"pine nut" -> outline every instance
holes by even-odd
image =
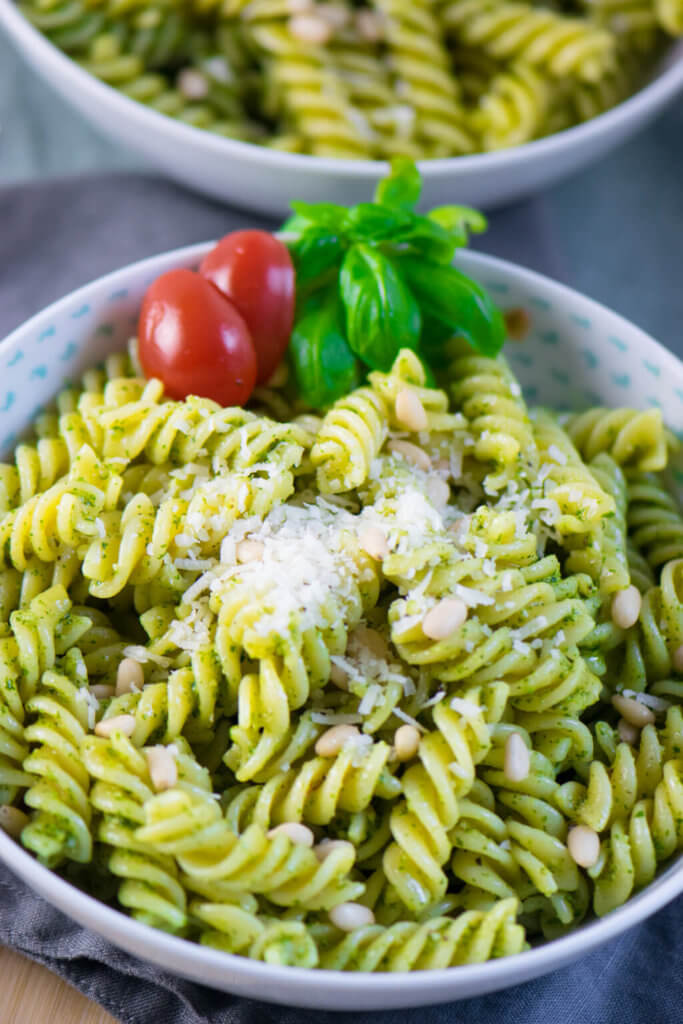
[[[207,97],[209,90],[209,83],[205,75],[199,70],[192,68],[185,68],[178,73],[176,81],[176,85],[180,93],[188,100],[201,100]]]
[[[145,751],[150,776],[155,790],[160,791],[174,787],[178,781],[178,772],[176,760],[168,749],[163,746],[155,746]]]
[[[426,430],[428,426],[428,417],[421,400],[415,392],[408,388],[403,388],[397,394],[394,405],[396,418],[399,423],[408,430],[415,432]]]
[[[315,45],[324,45],[329,42],[333,34],[333,26],[323,18],[316,15],[303,13],[291,17],[289,21],[289,29],[292,35],[302,43]]]
[[[102,737],[107,738],[111,737],[117,731],[128,737],[132,736],[136,725],[136,720],[134,716],[130,714],[122,714],[101,721],[95,725],[94,730],[95,734]]]
[[[226,59],[220,55],[216,55],[202,62],[204,71],[212,78],[221,83],[230,84],[232,81],[232,73],[231,68]]]
[[[330,681],[341,690],[348,691],[348,677],[346,671],[338,665],[333,663],[330,672]]]
[[[351,635],[351,639],[354,647],[358,647],[366,649],[372,656],[379,660],[388,660],[389,656],[389,652],[387,644],[382,634],[368,626],[361,624],[354,629]]]
[[[361,531],[359,535],[359,542],[361,549],[365,551],[370,557],[376,560],[381,560],[389,554],[389,548],[387,539],[385,533],[378,527],[371,525],[366,525]]]
[[[387,447],[390,452],[401,455],[408,461],[423,470],[428,471],[432,469],[432,463],[428,454],[420,447],[408,441],[397,439],[393,439],[388,442]]]
[[[615,625],[622,629],[631,628],[638,620],[641,611],[642,599],[640,592],[636,586],[632,585],[614,595],[611,606],[611,616]]]
[[[439,477],[432,477],[428,480],[426,489],[429,498],[437,509],[442,509],[447,505],[450,498],[450,488],[446,480]]]
[[[447,598],[442,600],[431,609],[425,616],[422,622],[422,632],[430,639],[438,641],[448,637],[465,623],[468,615],[468,609],[464,602],[458,598]]]
[[[338,840],[326,838],[312,848],[317,859],[321,862],[336,850],[342,850],[349,849],[354,852],[353,844],[345,840]]]
[[[645,705],[633,699],[616,693],[612,698],[612,703],[614,707],[621,715],[626,722],[638,728],[655,722],[655,716],[652,710]]]
[[[674,650],[672,657],[672,662],[674,670],[678,673],[683,675],[683,643],[679,647]]]
[[[341,5],[330,3],[324,3],[317,7],[317,15],[322,18],[331,25],[334,30],[339,30],[345,27],[349,21],[351,12],[345,7]]]
[[[577,865],[586,868],[592,867],[597,863],[600,853],[600,838],[597,832],[585,825],[577,825],[570,829],[567,836],[567,847],[572,858]]]
[[[420,741],[420,733],[415,727],[409,724],[404,724],[397,729],[394,736],[394,746],[396,757],[398,761],[407,761],[413,758],[417,753]]]
[[[356,726],[348,724],[340,724],[330,728],[319,737],[315,745],[315,752],[318,756],[325,757],[334,757],[339,753],[347,741],[352,738],[359,735],[359,731]]]
[[[365,42],[374,43],[379,42],[383,39],[384,33],[384,27],[382,19],[374,12],[369,10],[361,10],[357,12],[355,19],[356,28],[360,36]]]
[[[19,809],[8,805],[2,805],[0,808],[0,828],[11,837],[15,839],[19,838],[24,827],[29,823],[29,816]]]
[[[144,673],[141,664],[133,658],[124,658],[119,664],[117,671],[116,684],[115,692],[117,696],[132,692],[141,690],[144,685]]]
[[[519,341],[523,339],[529,331],[531,324],[531,318],[528,312],[522,308],[514,308],[504,312],[504,319],[508,338]]]
[[[113,686],[106,684],[94,684],[90,686],[90,692],[95,696],[98,701],[108,699],[113,697],[115,693],[115,689]]]
[[[262,559],[265,550],[265,546],[261,541],[245,539],[239,542],[235,547],[237,561],[243,564],[248,563]]]
[[[617,724],[617,732],[621,741],[633,746],[637,745],[640,736],[640,732],[635,726],[628,722],[624,718],[620,718]]]
[[[509,781],[516,782],[522,781],[528,777],[530,766],[530,752],[519,733],[513,731],[507,738],[504,751],[504,774]]]
[[[361,904],[350,902],[339,904],[330,911],[329,916],[332,923],[341,931],[350,932],[362,927],[374,924],[375,920],[374,914],[371,909]]]
[[[280,835],[284,835],[294,844],[312,848],[314,843],[314,836],[312,831],[305,825],[295,822],[286,822],[270,829],[267,833],[267,838],[272,839]]]

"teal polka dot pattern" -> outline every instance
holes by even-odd
[[[522,343],[510,342],[505,350],[530,402],[561,408],[580,408],[598,404],[660,408],[669,427],[683,439],[683,364],[632,324],[584,296],[517,266],[465,251],[458,256],[458,266],[488,288],[502,309],[524,308],[530,313],[531,329]],[[0,438],[4,455],[28,427],[37,407],[45,407],[65,383],[125,344],[135,330],[140,303],[147,287],[160,274],[175,267],[196,267],[209,247],[205,244],[170,253],[124,268],[87,286],[43,311],[0,344]],[[674,468],[683,491],[683,463]]]

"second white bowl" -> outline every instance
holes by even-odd
[[[161,170],[179,182],[234,205],[278,216],[286,215],[291,198],[351,204],[369,199],[377,181],[386,173],[386,165],[380,161],[332,159],[277,152],[264,147],[223,138],[166,117],[130,99],[88,74],[47,40],[21,15],[13,0],[0,0],[0,24],[35,71],[101,130],[131,149],[137,150]],[[636,132],[683,89],[683,42],[671,46],[651,82],[632,97],[597,118],[560,133],[511,149],[477,155],[425,161],[419,165],[424,180],[423,199],[426,206],[455,201],[490,208],[536,192],[596,159]]]

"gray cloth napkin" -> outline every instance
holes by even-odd
[[[257,222],[252,215],[239,214],[152,177],[111,175],[0,189],[0,338],[32,314],[75,287],[128,262],[176,246],[193,243]],[[363,1015],[376,1024],[490,1024],[501,1021],[551,1024],[679,1024],[683,1002],[683,973],[679,956],[683,938],[683,900],[679,900],[653,918],[574,965],[545,978],[491,996],[429,1009]],[[146,1024],[153,1019],[168,1024],[357,1024],[359,1015],[282,1008],[226,995],[177,978],[116,949],[99,936],[80,927],[27,889],[9,870],[0,865],[0,941],[42,963],[96,1001],[124,1024]],[[489,233],[477,241],[477,247],[561,279],[566,276],[557,242],[551,242],[547,208],[542,199],[494,213]]]

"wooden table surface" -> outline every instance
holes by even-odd
[[[3,994],[0,1006],[0,1024],[74,1024],[115,1024],[114,1018],[45,968],[8,949],[0,947],[0,976],[3,980]]]

